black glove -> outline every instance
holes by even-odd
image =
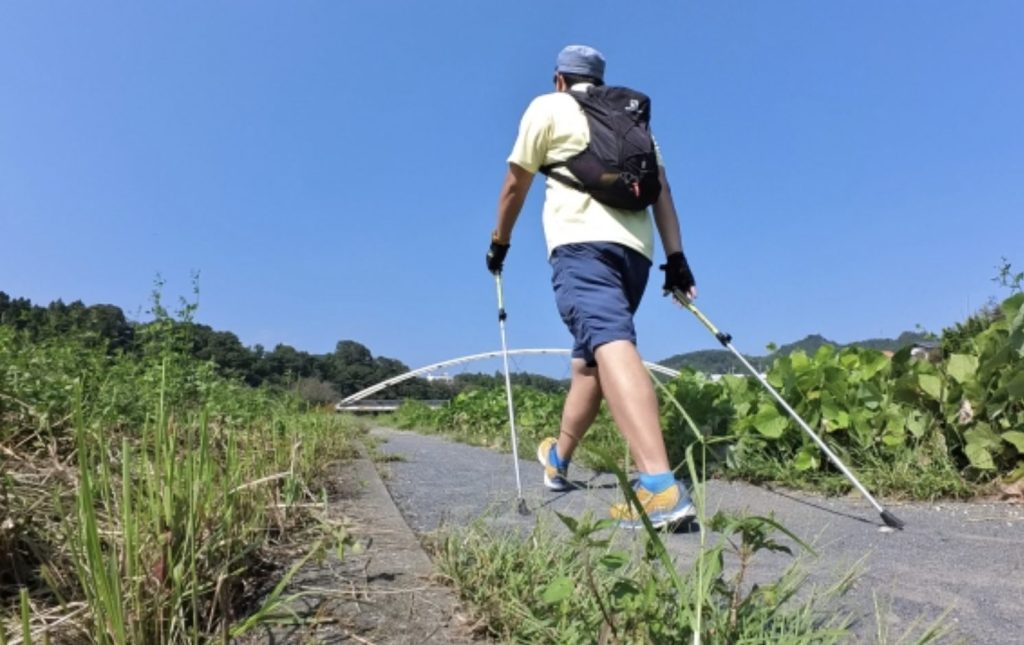
[[[684,255],[682,252],[676,252],[668,255],[666,264],[660,265],[660,269],[665,271],[665,282],[663,288],[666,293],[671,293],[672,290],[677,289],[686,294],[695,286],[695,279]]]
[[[488,270],[493,274],[501,273],[504,261],[510,247],[510,244],[502,244],[492,239],[489,249],[486,256],[486,265]]]

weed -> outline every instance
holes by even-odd
[[[653,542],[661,538],[647,534],[631,553],[607,520],[562,518],[570,532],[556,532],[540,521],[526,538],[488,529],[482,522],[438,537],[434,548],[440,568],[474,612],[487,634],[503,641],[549,643],[640,643],[837,642],[848,636],[848,621],[830,605],[846,588],[840,585],[823,593],[804,593],[799,601],[796,594],[806,580],[795,565],[771,585],[746,585],[742,573],[760,550],[780,548],[769,536],[778,526],[765,518],[721,516],[713,517],[712,524],[729,531],[684,574],[678,573],[674,561],[665,567]],[[741,557],[740,573],[729,575],[724,570],[724,556],[732,547]]]
[[[272,571],[272,549],[289,542],[316,541],[320,475],[327,462],[351,455],[357,426],[334,414],[310,413],[291,395],[246,387],[217,376],[210,366],[176,351],[175,328],[169,325],[145,357],[113,355],[70,338],[34,343],[10,329],[0,327],[0,444],[5,463],[0,485],[5,525],[0,531],[0,640],[25,642],[68,641],[102,643],[191,643],[247,629],[269,609],[238,623],[257,603],[255,581]]]

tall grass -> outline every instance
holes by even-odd
[[[767,538],[770,526],[755,518],[720,516],[713,521],[723,530],[731,530],[690,568],[680,573],[674,561],[666,568],[648,534],[630,548],[606,521],[583,518],[570,522],[570,533],[557,532],[541,521],[527,537],[492,531],[482,523],[450,532],[438,539],[436,550],[442,572],[457,588],[486,635],[507,642],[558,643],[694,643],[839,642],[849,637],[849,619],[833,604],[845,589],[846,580],[829,589],[807,592],[801,567],[795,565],[768,585],[749,585],[741,573],[728,573],[722,564],[727,553],[739,559],[738,571],[746,571],[760,549],[778,545]],[[734,549],[730,539],[738,538]]]
[[[308,411],[286,394],[252,389],[217,377],[210,366],[165,348],[147,357],[109,356],[65,340],[36,346],[0,328],[0,452],[4,461],[0,481],[0,642],[189,643],[228,640],[256,623],[245,618],[257,611],[269,577],[278,572],[273,549],[334,539],[337,531],[314,532],[322,498],[322,475],[329,462],[349,455],[357,424],[334,415]]]

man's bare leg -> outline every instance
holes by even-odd
[[[597,367],[587,367],[583,359],[573,359],[570,388],[564,405],[557,447],[558,459],[565,461],[570,459],[576,447],[598,414],[602,393]]]
[[[619,340],[602,345],[595,350],[600,391],[608,403],[614,421],[628,443],[634,459],[640,471],[647,474],[663,473],[670,470],[663,436],[661,432],[657,401],[652,381],[635,346],[629,340]]]

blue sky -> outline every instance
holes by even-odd
[[[157,272],[166,278],[165,297],[188,294],[190,271],[201,271],[199,322],[235,332],[248,345],[286,343],[317,354],[345,338],[414,366],[499,347],[493,280],[483,265],[499,187],[520,114],[534,95],[549,91],[555,55],[567,43],[591,43],[608,58],[607,81],[639,88],[653,97],[653,126],[664,153],[704,311],[748,354],[816,332],[842,343],[922,327],[936,331],[966,316],[999,290],[990,280],[1002,255],[1024,266],[1024,5],[1016,2],[409,2],[215,2],[149,3],[6,2],[0,5],[0,289],[42,304],[57,298],[118,305],[135,318],[144,310]],[[554,306],[540,223],[541,187],[538,181],[518,223],[504,277],[512,347],[569,346]],[[651,360],[718,345],[696,321],[661,297],[657,271],[637,319],[641,352]]]

